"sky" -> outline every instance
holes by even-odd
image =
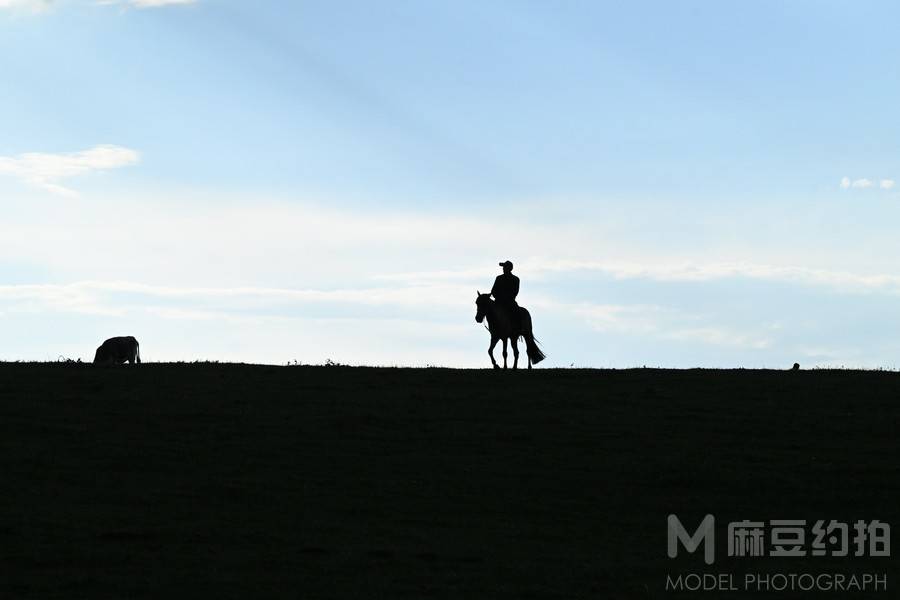
[[[900,119],[898,7],[894,2],[838,1],[470,1],[0,0],[0,360],[90,359],[103,338],[134,334],[148,361],[196,360],[486,367],[488,335],[474,320],[476,291],[489,291],[501,260],[512,260],[549,367],[838,367],[895,368],[900,364]]]

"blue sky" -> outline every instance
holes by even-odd
[[[744,366],[837,365],[894,368],[900,355],[900,270],[897,266],[900,160],[898,7],[888,2],[265,2],[226,0],[0,0],[0,207],[0,360],[89,357],[105,336],[133,334],[149,360],[213,359],[270,362],[485,366],[487,333],[473,322],[475,290],[488,290],[501,260],[512,259],[551,366]]]

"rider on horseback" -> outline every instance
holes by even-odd
[[[477,291],[475,322],[482,323],[487,320],[486,328],[490,332],[491,340],[488,351],[494,369],[500,368],[493,355],[493,351],[498,341],[503,342],[503,368],[507,367],[507,344],[511,343],[514,357],[512,369],[517,368],[519,353],[517,343],[520,338],[525,338],[529,369],[546,358],[534,337],[532,320],[528,311],[516,303],[516,297],[519,291],[520,280],[511,273],[513,265],[509,260],[498,264],[503,267],[503,274],[497,276],[489,295]],[[494,295],[494,301],[489,297]]]
[[[499,307],[501,307],[509,319],[515,330],[519,330],[521,327],[520,308],[516,302],[516,297],[519,291],[520,281],[518,277],[512,274],[513,263],[508,260],[499,264],[503,269],[503,273],[497,276],[491,290],[493,296]]]

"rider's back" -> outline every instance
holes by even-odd
[[[491,291],[491,293],[498,302],[505,304],[513,304],[519,291],[519,286],[520,282],[518,277],[510,273],[506,273],[497,276]]]

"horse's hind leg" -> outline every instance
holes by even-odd
[[[490,358],[494,369],[498,369],[500,368],[494,357],[493,352],[495,346],[499,338],[492,337],[489,347],[488,352]]]
[[[507,370],[507,355],[508,357],[507,348],[507,338],[503,338],[502,340],[503,350],[502,348],[502,353],[504,361],[503,368]]]
[[[518,347],[517,345],[518,341],[518,337],[514,337],[510,339],[512,347],[513,352],[514,360],[512,368],[517,370],[517,366],[519,355]]]

